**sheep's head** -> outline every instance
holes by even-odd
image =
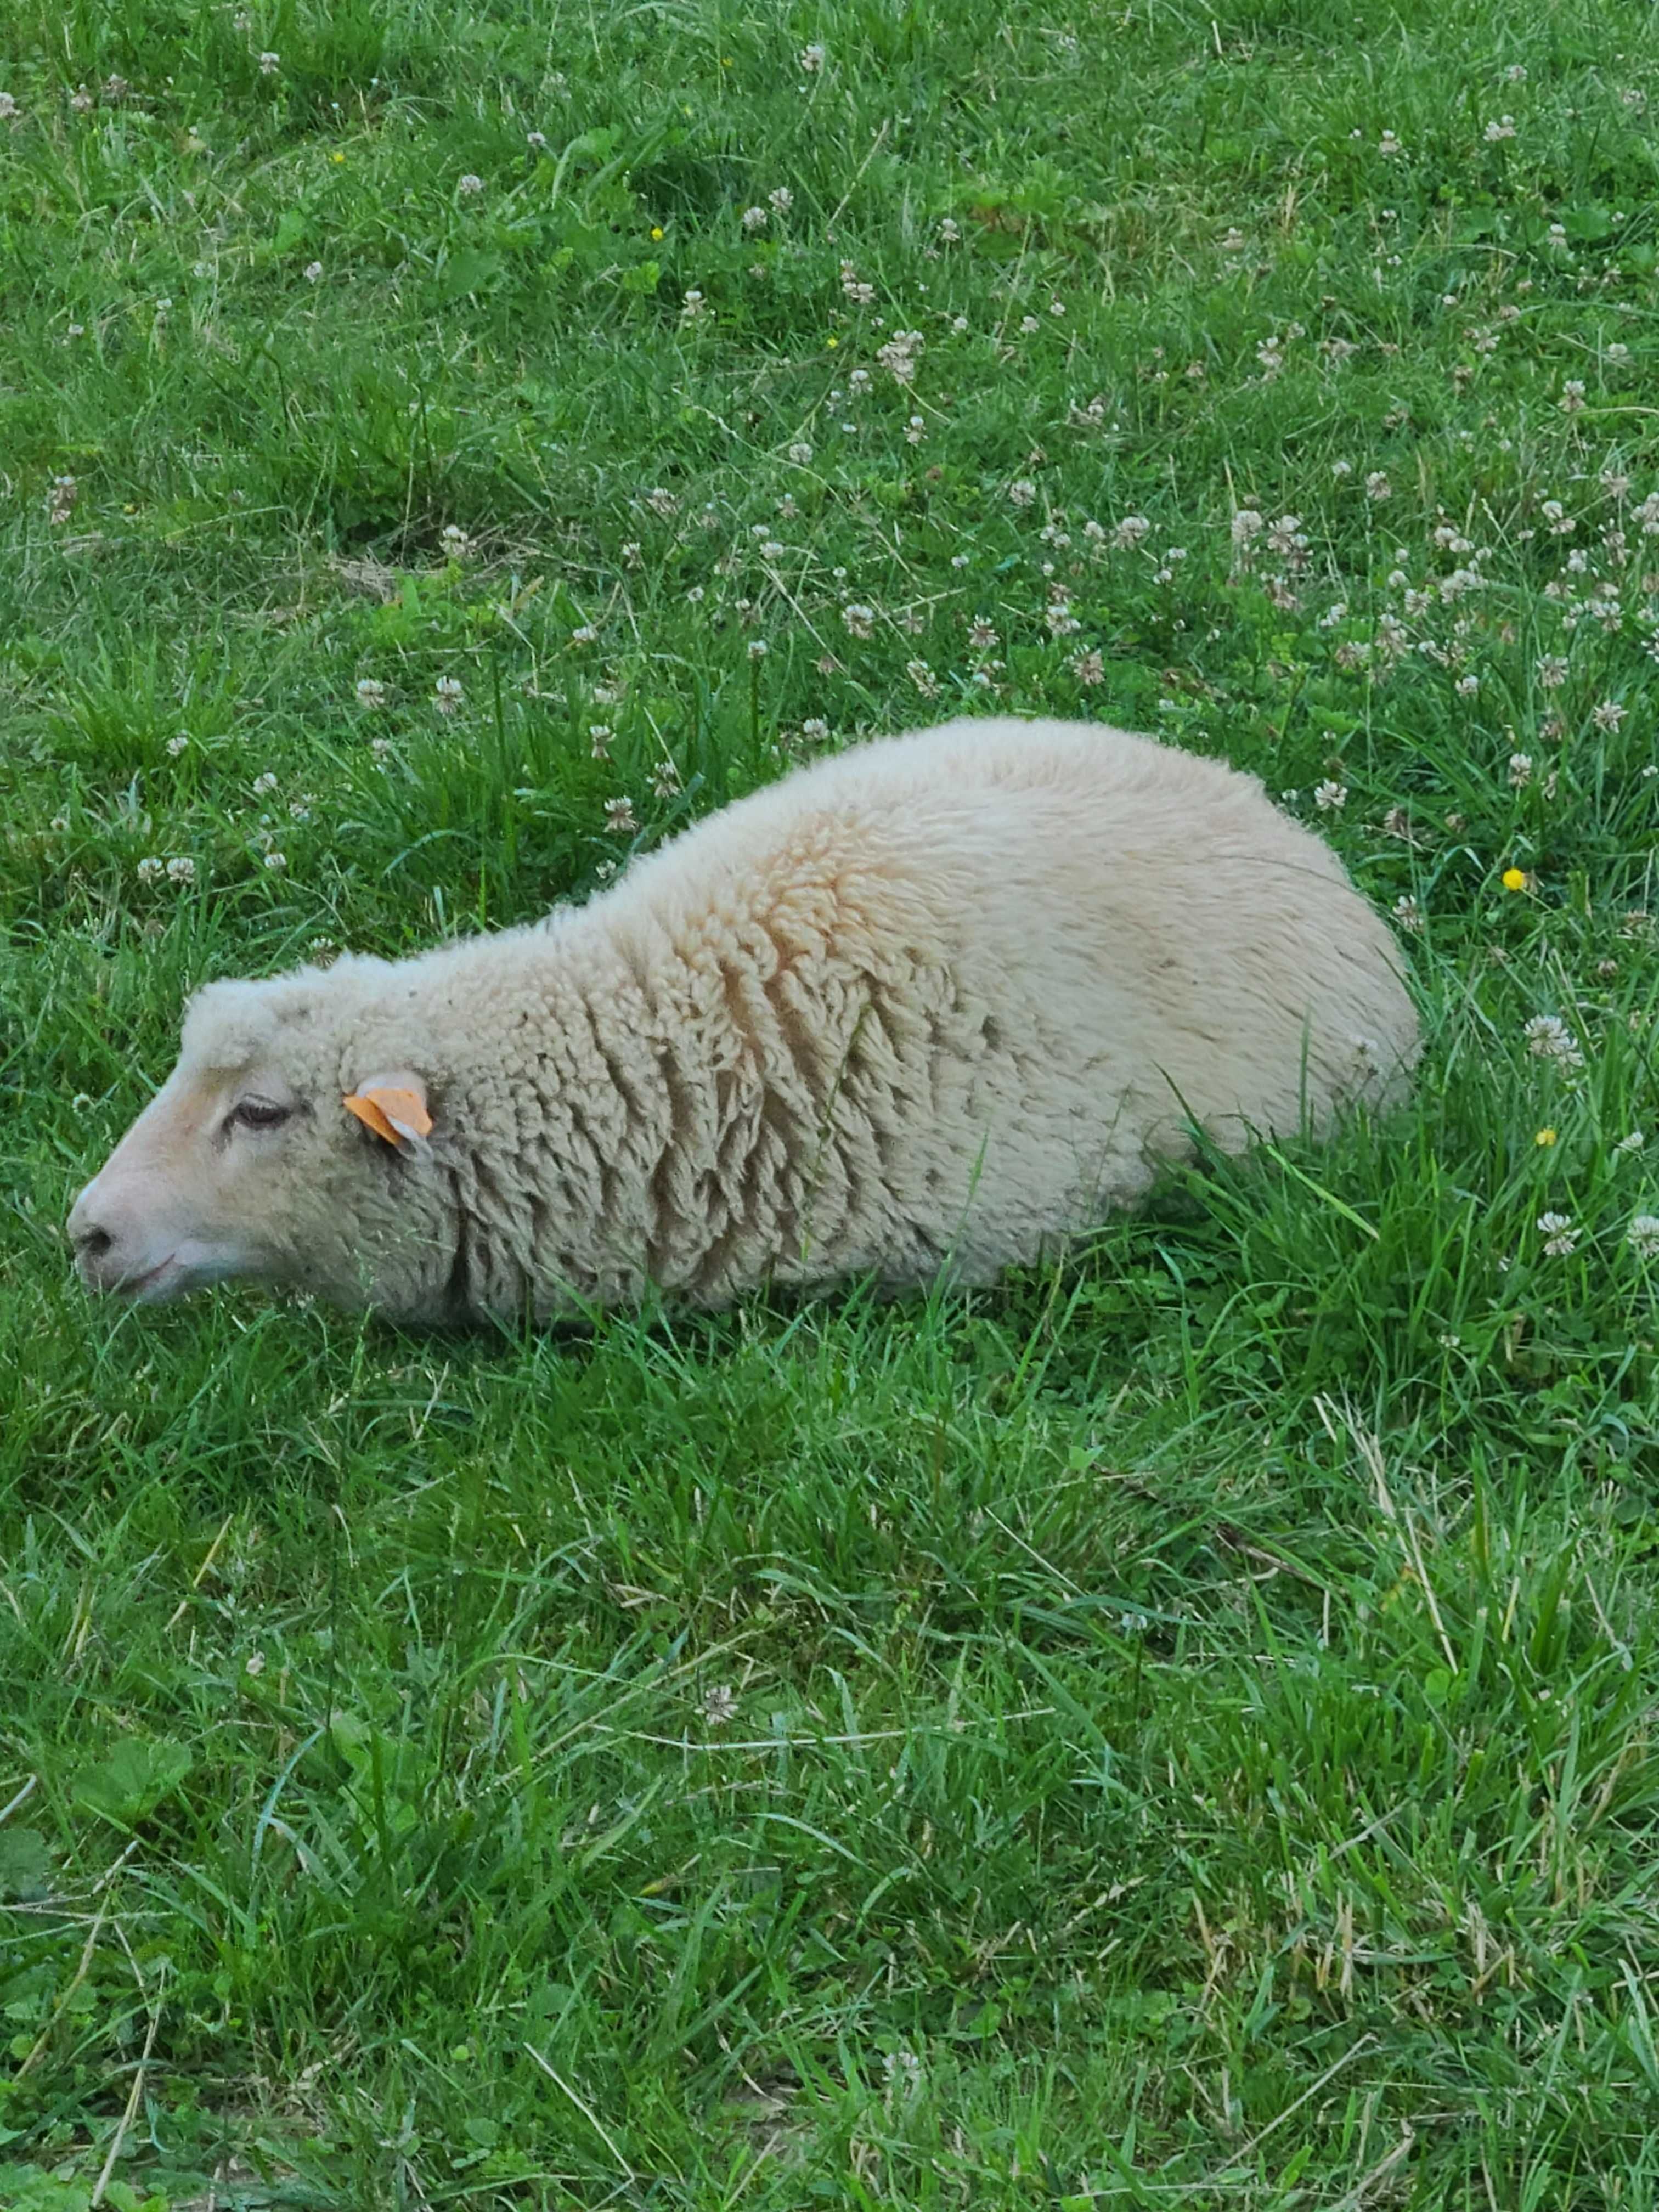
[[[443,1273],[444,1188],[434,1160],[427,1076],[413,1069],[369,1065],[388,970],[380,962],[347,961],[325,976],[314,970],[268,982],[210,985],[189,1006],[175,1070],[75,1203],[67,1224],[86,1286],[153,1304],[220,1279],[248,1279],[309,1289],[347,1306],[374,1304],[413,1315],[428,1308]]]

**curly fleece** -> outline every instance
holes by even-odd
[[[1264,1130],[1324,1129],[1346,1103],[1395,1098],[1417,1053],[1418,1027],[1389,935],[1322,842],[1277,811],[1256,781],[1212,761],[1099,726],[975,719],[861,747],[797,771],[693,827],[580,909],[394,963],[357,956],[273,981],[210,985],[189,1011],[180,1067],[276,1061],[308,1109],[305,1139],[260,1162],[253,1191],[263,1273],[415,1321],[562,1312],[661,1291],[713,1307],[766,1281],[805,1286],[871,1272],[886,1286],[988,1279],[1140,1198],[1162,1163],[1189,1152],[1188,1118],[1228,1150]],[[416,1071],[434,1123],[426,1144],[400,1154],[337,1108],[339,1097],[378,1066]]]

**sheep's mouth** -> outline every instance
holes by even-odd
[[[110,1286],[115,1294],[134,1304],[161,1303],[182,1293],[189,1285],[191,1272],[174,1253],[140,1274],[126,1276]]]

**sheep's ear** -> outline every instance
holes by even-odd
[[[349,1112],[382,1139],[405,1152],[418,1149],[434,1126],[428,1109],[425,1083],[418,1075],[404,1071],[368,1078],[341,1102]]]

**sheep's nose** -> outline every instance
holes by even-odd
[[[115,1246],[114,1234],[98,1221],[88,1200],[94,1198],[94,1184],[88,1184],[78,1195],[68,1216],[66,1229],[83,1282],[94,1286],[98,1282],[103,1263]]]

